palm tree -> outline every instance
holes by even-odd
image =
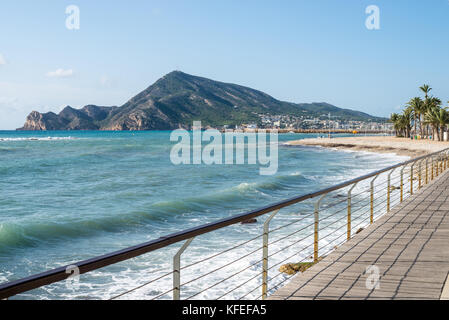
[[[420,134],[422,139],[424,136],[424,130],[423,125],[424,119],[424,115],[427,110],[427,106],[425,102],[421,100],[421,103],[418,102],[419,121],[420,127]]]
[[[444,140],[444,130],[446,126],[449,122],[449,113],[446,108],[442,108],[438,110],[438,116],[437,118],[440,129],[440,136],[439,140],[442,141]]]
[[[400,119],[400,115],[396,113],[392,113],[394,114],[391,114],[390,119],[394,126],[395,134],[397,138],[399,135],[400,128],[400,124],[399,119]]]
[[[428,99],[428,96],[430,92],[432,89],[429,85],[425,84],[419,88],[421,89],[419,90],[423,91],[425,95],[425,99]]]
[[[417,119],[419,119],[420,123],[420,131],[421,137],[423,132],[422,133],[421,117],[421,113],[424,112],[424,104],[423,100],[419,97],[415,97],[410,100],[407,105],[411,108],[413,114],[414,130],[414,134],[418,133],[417,132],[417,127],[416,129],[417,123]]]
[[[431,126],[432,130],[432,137],[434,141],[435,139],[435,127],[436,127],[438,122],[437,117],[437,113],[436,109],[428,109],[425,115],[425,122],[427,126],[427,127]]]
[[[432,108],[437,107],[439,108],[441,106],[442,102],[439,98],[434,97],[430,97],[429,99],[428,97],[429,105]]]
[[[444,111],[448,111],[440,107],[442,103],[441,100],[435,97],[431,97],[427,99],[428,101],[428,106],[433,113],[435,117],[435,123],[433,124],[434,130],[437,135],[438,139],[438,141],[443,140],[443,132],[445,124],[443,124],[444,120]],[[440,140],[440,136],[441,134],[441,138]]]
[[[423,93],[424,91],[425,96],[425,100],[424,101],[425,105],[424,107],[425,111],[423,112],[426,112],[430,110],[430,107],[428,103],[428,98],[429,94],[432,89],[429,85],[425,84],[420,87],[420,89]],[[426,135],[429,136],[429,125],[427,125],[426,128]]]
[[[406,137],[408,137],[408,131],[409,121],[405,115],[403,114],[401,114],[399,120],[399,125],[401,132],[401,136]]]
[[[435,140],[444,140],[444,133],[448,126],[449,122],[449,106],[445,108],[441,108],[442,102],[441,100],[429,94],[432,89],[429,85],[425,84],[420,87],[420,89],[424,94],[424,100],[419,97],[415,97],[410,100],[401,114],[392,113],[390,117],[391,122],[393,123],[396,136],[402,136],[410,138],[413,124],[414,130],[414,134],[417,134],[417,127],[419,122],[419,129],[421,137],[425,135],[430,139],[430,127],[432,130],[432,138]]]
[[[436,98],[430,105],[430,109],[426,113],[426,123],[432,127],[432,135],[434,140],[438,139],[439,141],[443,139],[443,135],[444,129],[446,125],[449,121],[449,113],[445,108],[441,108],[439,104],[440,100]]]
[[[404,128],[405,132],[405,137],[409,138],[410,137],[411,127],[411,123],[413,112],[413,110],[409,107],[407,107],[403,110],[403,114],[401,116],[401,126]]]

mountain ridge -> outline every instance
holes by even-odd
[[[340,108],[324,102],[318,103],[296,103],[281,101],[261,91],[236,84],[217,81],[202,77],[190,75],[179,71],[173,71],[159,79],[147,88],[130,99],[121,106],[105,106],[87,105],[80,109],[76,109],[69,106],[65,107],[59,114],[53,112],[43,113],[33,111],[29,114],[23,127],[16,130],[170,130],[180,128],[190,128],[194,120],[201,120],[204,125],[214,127],[226,125],[238,125],[244,123],[260,121],[259,114],[305,116],[318,116],[331,112],[333,116],[352,120],[369,121],[384,120],[384,118],[377,117],[358,111]]]

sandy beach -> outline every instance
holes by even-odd
[[[449,142],[425,140],[413,140],[406,138],[399,138],[391,136],[353,136],[355,137],[331,138],[315,138],[291,141],[286,143],[286,145],[299,146],[318,146],[341,149],[351,150],[368,151],[382,153],[396,153],[394,154],[409,156],[413,158],[426,154],[438,151],[449,147]]]

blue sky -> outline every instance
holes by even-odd
[[[432,93],[446,102],[449,98],[449,0],[414,1],[406,0],[373,0],[245,1],[217,0],[151,1],[147,0],[119,1],[3,0],[0,6],[0,129],[14,129],[23,125],[26,116],[31,110],[59,112],[65,105],[81,107],[87,104],[108,105],[120,105],[165,74],[175,69],[221,81],[240,84],[264,91],[278,99],[295,102],[325,101],[341,107],[355,109],[381,116],[396,112],[413,96],[419,95],[418,86],[428,82],[434,89]],[[380,30],[367,30],[365,8],[370,5],[377,5],[380,10]],[[66,29],[66,6],[74,4],[80,8],[80,30]]]

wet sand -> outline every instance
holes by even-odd
[[[400,155],[409,156],[413,158],[426,154],[436,152],[449,147],[449,142],[445,141],[417,140],[413,140],[406,138],[399,138],[391,136],[353,136],[355,137],[333,138],[315,138],[291,141],[285,143],[286,145],[299,146],[319,146],[331,148],[360,151],[367,151],[381,153],[393,153]]]

